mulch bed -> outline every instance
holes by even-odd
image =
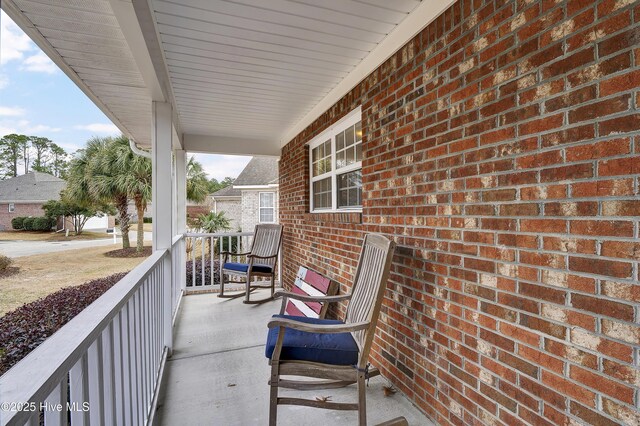
[[[105,256],[113,258],[127,258],[146,257],[150,256],[152,252],[152,247],[145,246],[141,252],[137,252],[135,247],[129,247],[131,248],[113,250],[105,253]]]
[[[0,279],[12,276],[18,273],[20,268],[18,267],[7,267],[6,269],[2,270],[0,270]]]

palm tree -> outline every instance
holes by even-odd
[[[129,141],[126,137],[122,136],[113,140],[108,149],[108,155],[104,157],[106,169],[114,171],[114,185],[121,191],[127,194],[128,198],[134,201],[138,219],[136,252],[141,252],[144,247],[144,234],[143,219],[147,204],[151,200],[152,192],[152,163],[150,159],[136,154],[130,148]]]
[[[67,197],[79,202],[89,202],[94,199],[106,203],[111,203],[117,208],[122,234],[123,248],[130,248],[129,236],[130,218],[128,211],[128,193],[123,191],[116,178],[120,171],[112,167],[113,160],[108,157],[113,153],[109,148],[115,142],[114,138],[100,138],[96,137],[89,140],[85,148],[78,151],[69,168],[67,180]]]
[[[190,156],[186,166],[186,176],[187,180],[186,185],[186,191],[187,199],[191,201],[198,202],[203,202],[208,194],[208,181],[207,176],[201,164],[195,160],[194,156]]]

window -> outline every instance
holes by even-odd
[[[13,203],[9,203],[8,207],[8,211],[9,213],[13,213],[15,210],[15,204]]]
[[[259,223],[271,223],[275,222],[275,192],[263,192],[259,194]]]
[[[317,212],[351,210],[360,210],[362,206],[362,137],[361,110],[358,108],[336,123],[309,143],[310,150],[311,212]]]

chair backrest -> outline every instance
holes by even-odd
[[[250,249],[251,254],[259,256],[274,256],[278,254],[281,242],[283,226],[279,224],[256,224],[251,250]],[[277,258],[269,259],[257,259],[256,263],[273,267],[276,264]]]
[[[291,290],[294,293],[307,296],[332,296],[336,294],[338,289],[337,283],[329,278],[322,275],[317,272],[303,266],[300,266]],[[289,315],[324,319],[329,304],[321,302],[308,302],[290,298],[287,303],[282,313]]]
[[[364,240],[352,288],[352,296],[347,308],[345,319],[345,323],[371,322],[368,329],[352,333],[360,350],[361,362],[365,362],[371,346],[380,309],[395,247],[395,243],[382,235],[374,234],[367,234]]]

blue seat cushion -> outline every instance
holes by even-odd
[[[358,347],[350,332],[325,334],[305,332],[287,328],[285,332],[280,360],[301,360],[334,365],[354,365],[358,363]],[[274,315],[273,318],[283,318],[311,324],[344,324],[340,321],[284,315]],[[271,359],[278,336],[280,327],[269,328],[265,352],[266,357]]]
[[[248,264],[242,263],[236,263],[228,262],[223,264],[223,270],[228,270],[246,273],[248,269]],[[252,272],[267,273],[272,273],[272,267],[268,265],[254,264],[252,267]]]

